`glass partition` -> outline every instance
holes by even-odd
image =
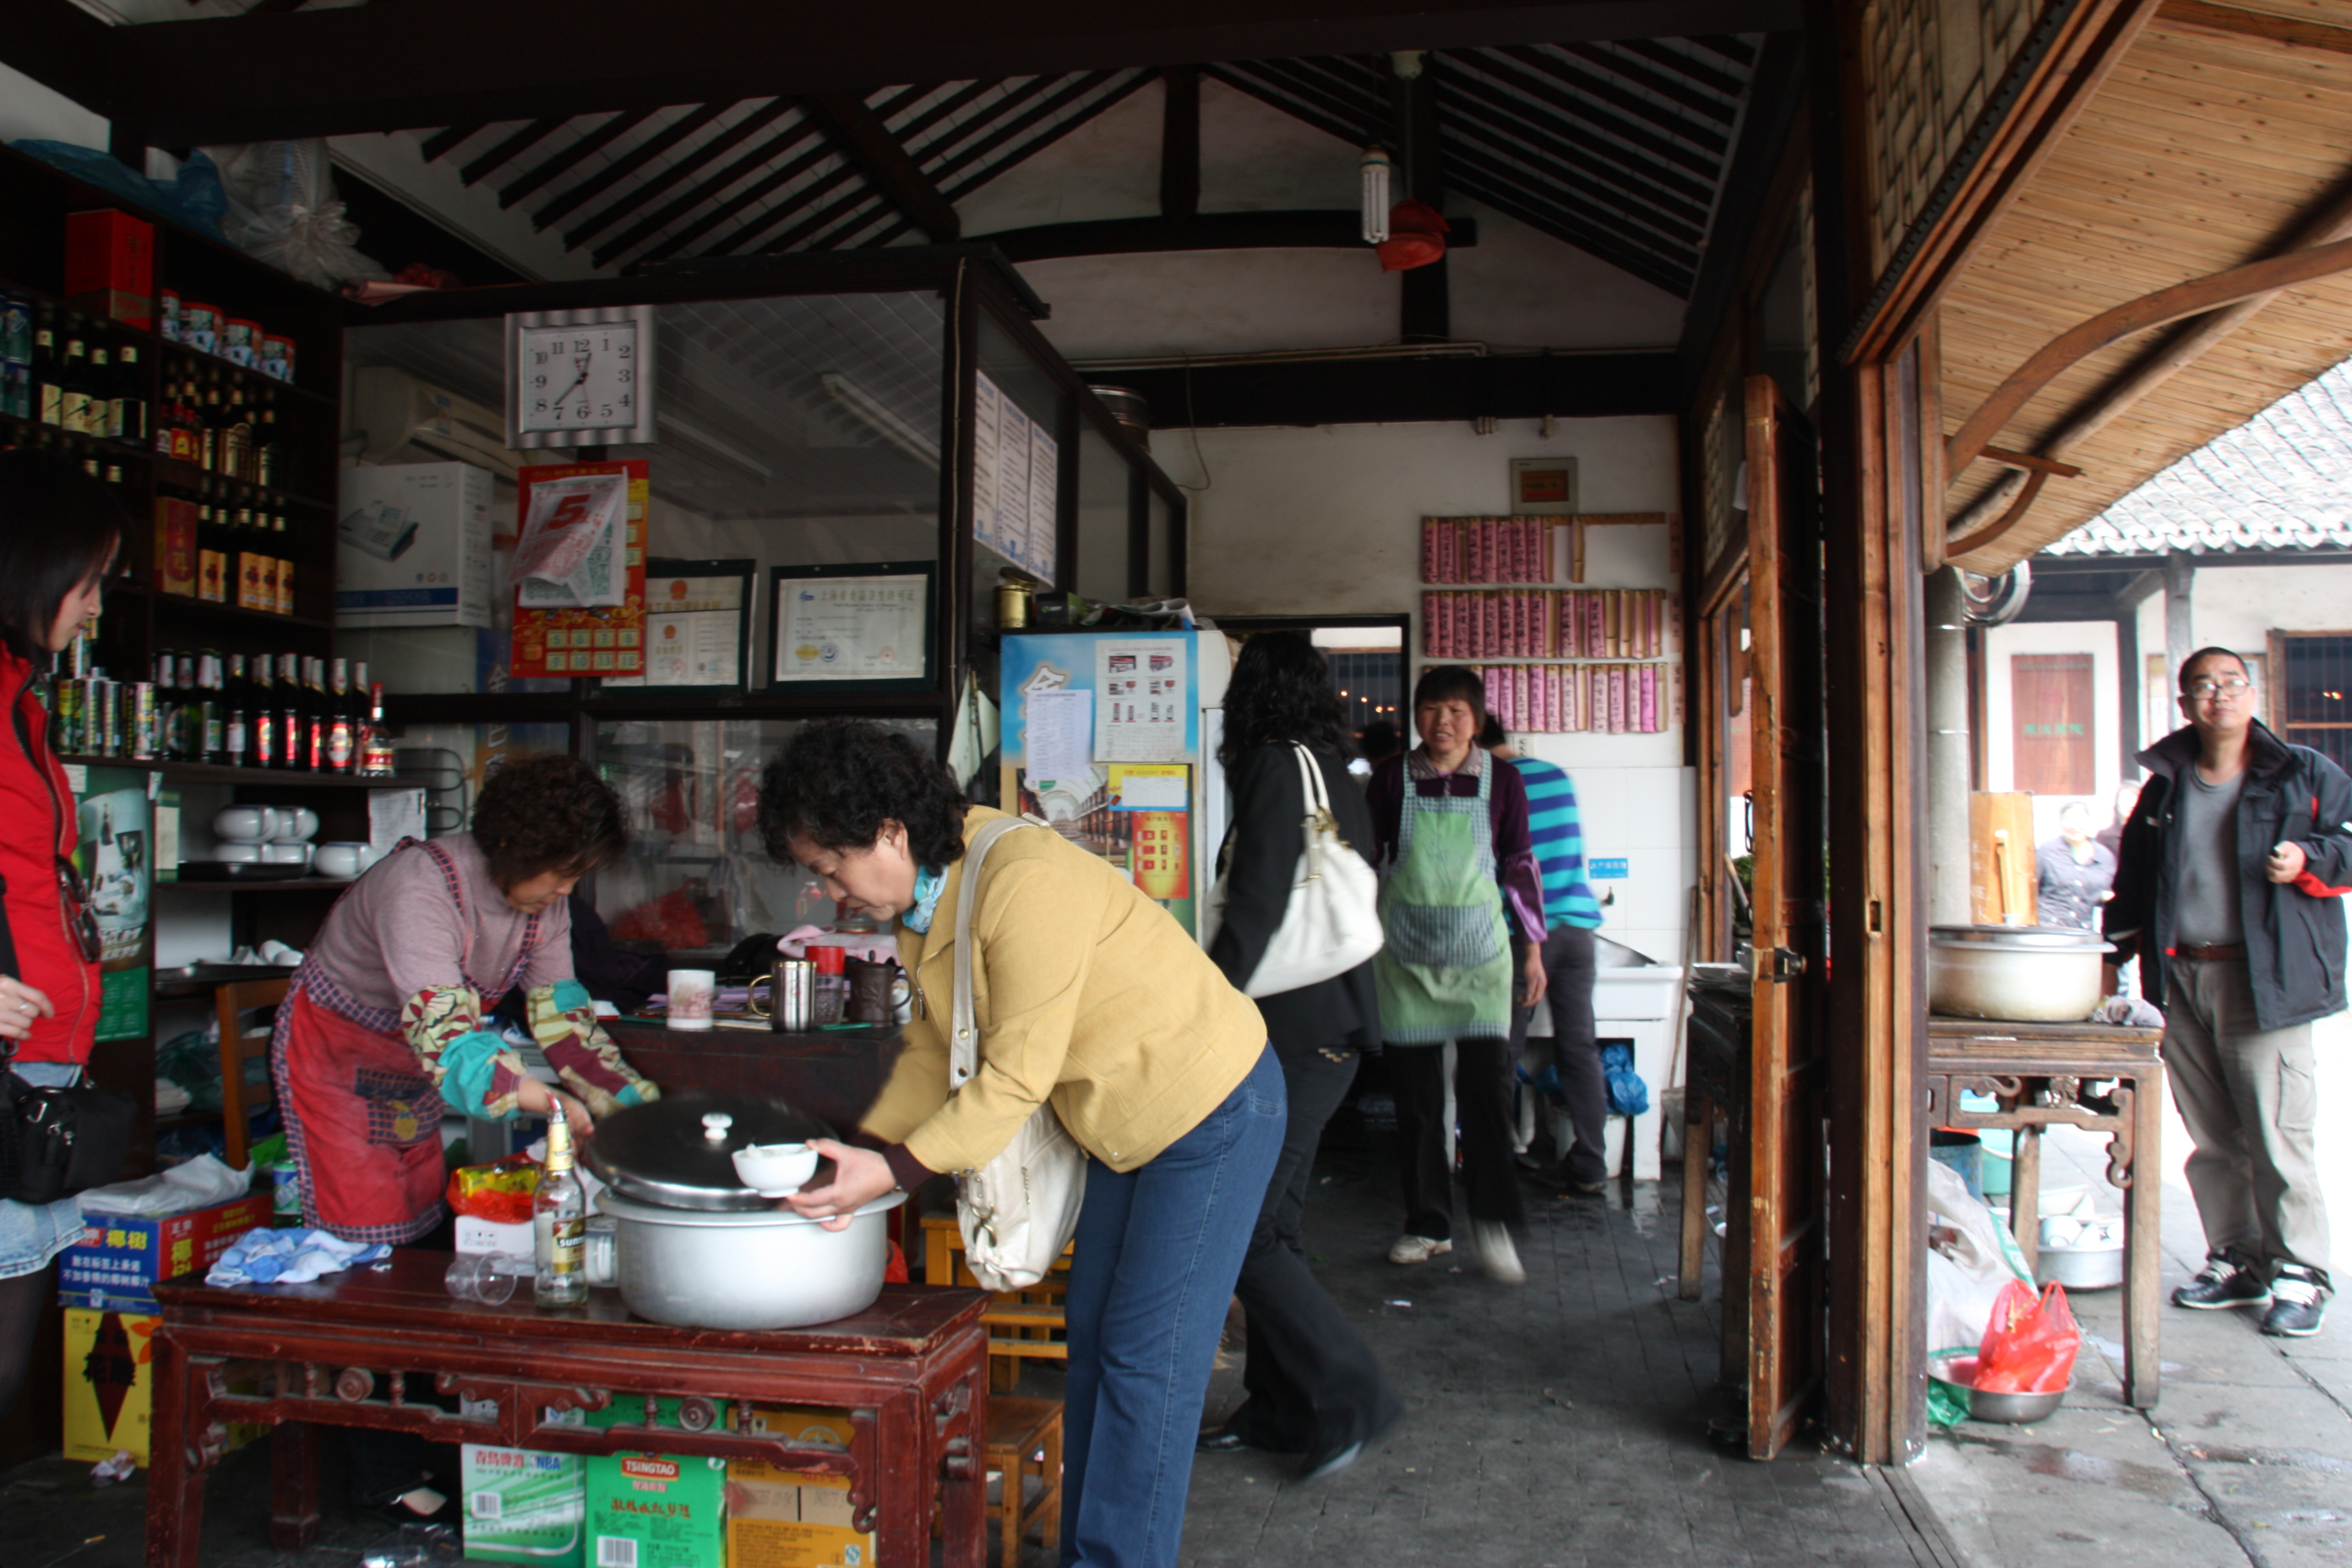
[[[757,837],[759,771],[797,732],[801,720],[605,721],[596,726],[595,765],[622,799],[632,842],[623,859],[598,871],[593,899],[615,940],[630,947],[717,959],[752,932],[785,933],[801,925],[832,923],[835,906],[814,877],[770,861]],[[934,720],[884,721],[928,750],[938,743]]]
[[[1132,493],[1129,466],[1108,439],[1088,424],[1082,425],[1078,443],[1077,544],[1078,555],[1076,590],[1090,600],[1121,604],[1130,600],[1131,508]]]
[[[1173,596],[1180,577],[1177,540],[1171,504],[1148,484],[1145,488],[1147,527],[1147,595],[1154,599]]]

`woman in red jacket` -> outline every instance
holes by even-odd
[[[0,942],[0,1049],[18,1077],[37,1085],[70,1085],[89,1056],[99,1011],[98,953],[85,946],[63,881],[78,840],[76,807],[65,773],[50,751],[45,689],[54,658],[99,614],[100,589],[124,531],[125,515],[107,487],[60,458],[18,448],[0,453],[0,907],[6,941]],[[0,1423],[5,1423],[19,1392],[41,1310],[54,1297],[51,1260],[81,1233],[78,1203],[69,1197],[38,1207],[0,1196]]]

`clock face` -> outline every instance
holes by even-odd
[[[645,386],[641,372],[639,323],[632,320],[577,325],[521,328],[518,338],[516,424],[520,433],[630,430],[641,425]]]

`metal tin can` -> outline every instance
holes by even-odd
[[[257,342],[256,368],[277,379],[289,383],[294,379],[295,346],[294,341],[282,335],[264,333]]]
[[[224,315],[219,306],[191,300],[184,300],[181,309],[181,341],[192,349],[209,353],[217,351]]]
[[[262,332],[258,323],[247,319],[225,317],[221,322],[218,353],[239,366],[251,367],[256,363]]]
[[[159,289],[157,330],[159,335],[164,342],[180,342],[182,335],[183,301],[180,294],[175,289],[166,287]]]
[[[64,754],[76,755],[84,753],[83,727],[83,688],[81,680],[69,679],[58,682],[57,689],[57,710],[54,720],[56,750]]]
[[[89,680],[86,710],[89,716],[89,754],[110,757],[119,755],[120,715],[116,690],[117,683],[103,678],[93,678]]]
[[[804,1032],[814,1026],[814,963],[805,959],[779,959],[772,967],[770,1016],[772,1029],[777,1032]]]
[[[154,683],[149,682],[129,682],[122,686],[125,738],[130,758],[151,762],[156,756],[157,714]]]
[[[1029,625],[1033,591],[1028,585],[1006,583],[999,584],[995,591],[996,620],[999,630],[1008,630],[1024,627]]]

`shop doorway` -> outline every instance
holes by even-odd
[[[1409,616],[1396,616],[1215,617],[1217,627],[1240,639],[1271,630],[1297,631],[1308,635],[1329,664],[1335,693],[1342,702],[1347,726],[1361,745],[1369,734],[1378,740],[1378,725],[1389,725],[1405,747],[1414,741],[1406,707],[1408,666],[1407,645]]]

